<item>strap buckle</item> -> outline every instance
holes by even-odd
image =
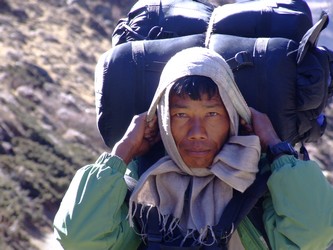
[[[232,70],[237,70],[241,68],[241,67],[248,66],[252,66],[254,65],[252,57],[247,51],[239,51],[234,57],[227,60],[227,62]]]

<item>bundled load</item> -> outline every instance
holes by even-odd
[[[311,11],[304,0],[288,1],[255,1],[231,4],[215,7],[205,1],[184,0],[180,1],[173,0],[139,0],[133,7],[126,18],[120,20],[113,34],[113,47],[101,57],[96,68],[96,79],[95,84],[96,96],[97,124],[104,141],[110,147],[123,135],[133,115],[146,111],[148,108],[158,84],[160,74],[167,60],[181,50],[189,47],[200,46],[213,49],[224,57],[234,72],[236,82],[249,105],[268,115],[280,138],[295,144],[299,142],[313,142],[322,136],[326,127],[326,120],[323,114],[328,98],[332,96],[333,82],[333,52],[323,47],[318,47],[317,43],[320,33],[328,24],[328,15],[324,12],[319,21],[313,25]]]

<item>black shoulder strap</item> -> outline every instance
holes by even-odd
[[[267,181],[270,175],[269,171],[261,174],[258,174],[253,184],[243,193],[235,191],[233,197],[228,204],[225,209],[222,215],[218,224],[213,228],[216,236],[220,238],[219,246],[223,249],[226,249],[232,234],[235,231],[239,224],[249,213],[262,196],[268,191],[267,185]]]

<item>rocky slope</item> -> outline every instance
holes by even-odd
[[[0,249],[36,249],[30,241],[31,237],[38,238],[51,230],[51,223],[53,216],[75,170],[84,165],[95,160],[99,153],[106,150],[96,129],[95,118],[93,79],[94,66],[99,55],[111,47],[110,35],[117,20],[126,12],[133,1],[51,1],[10,1],[0,0],[0,28],[1,32],[0,45],[0,114],[0,187],[2,195],[0,207]]]
[[[15,0],[0,0],[0,136],[0,188],[1,192],[0,211],[0,249],[6,250],[19,249],[41,249],[39,239],[51,232],[51,222],[61,199],[74,173],[79,167],[94,161],[101,151],[107,150],[100,137],[95,124],[94,89],[93,82],[95,65],[99,56],[111,47],[111,35],[117,21],[127,13],[134,0],[29,0],[25,1]],[[330,151],[333,134],[332,103],[327,109],[329,125],[327,131],[317,144],[309,146],[309,150],[324,165],[323,169],[329,178],[332,178],[333,155]],[[214,3],[220,4],[221,0]]]

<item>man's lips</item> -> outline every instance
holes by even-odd
[[[204,156],[210,153],[210,150],[209,149],[205,149],[191,148],[187,148],[189,149],[185,149],[185,152],[190,155],[197,156],[197,157]]]

